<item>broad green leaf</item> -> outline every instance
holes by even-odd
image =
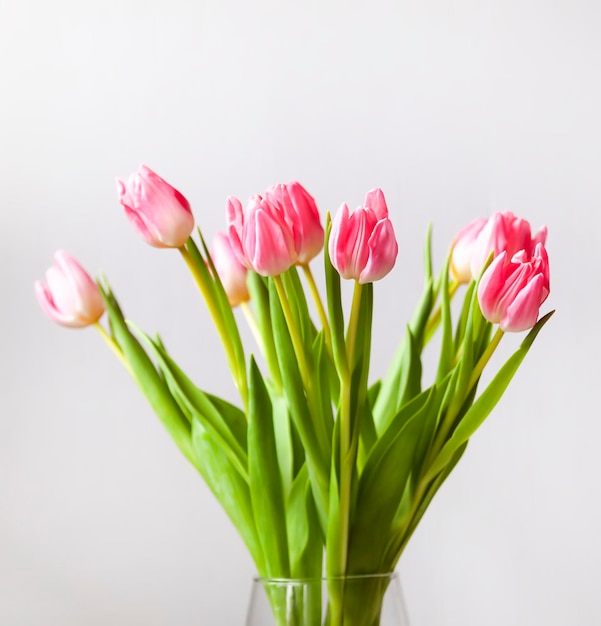
[[[382,571],[394,571],[397,563],[404,549],[416,528],[426,511],[431,501],[439,489],[456,465],[460,459],[467,446],[467,441],[457,451],[449,463],[445,468],[426,488],[424,494],[418,503],[414,506],[414,512],[408,524],[401,524],[393,529],[393,534],[390,542],[386,549],[382,564]]]
[[[212,432],[222,443],[225,452],[230,456],[230,460],[237,466],[242,475],[246,475],[248,462],[246,448],[246,423],[240,424],[240,414],[229,409],[226,414],[222,414],[208,396],[192,382],[163,348],[147,336],[144,336],[147,344],[159,362],[170,390],[183,411],[196,417],[202,424],[204,428]],[[235,421],[231,423],[225,420],[226,415]],[[226,404],[223,400],[219,405],[225,409]]]
[[[379,435],[385,431],[393,418],[402,407],[421,392],[422,365],[419,349],[416,341],[408,325],[402,343],[402,350],[399,354],[400,357],[398,375],[395,386],[383,384],[374,407],[374,421]]]
[[[413,367],[408,367],[408,360],[414,364],[419,363],[419,377],[421,386],[421,352],[423,347],[425,328],[434,304],[434,294],[432,280],[428,278],[420,301],[403,339],[383,380],[381,389],[374,407],[374,418],[378,431],[382,433],[390,419],[400,410],[399,399],[399,390],[402,386],[403,371],[411,376],[413,382],[416,378]],[[412,350],[411,360],[407,354],[408,349]],[[413,345],[409,346],[407,341],[412,341]]]
[[[251,356],[249,372],[249,418],[248,433],[249,447],[248,454],[250,495],[257,531],[262,548],[269,577],[290,577],[286,528],[286,518],[282,482],[278,462],[273,421],[274,417],[270,397],[259,370]]]
[[[455,353],[458,353],[462,344],[466,330],[468,318],[471,314],[471,308],[473,300],[474,291],[476,284],[474,280],[472,280],[467,287],[464,298],[460,315],[457,323],[454,343]]]
[[[306,465],[304,465],[293,482],[286,504],[286,519],[290,556],[290,570],[292,578],[320,578],[322,574],[322,566],[323,548],[322,537]]]
[[[359,574],[377,571],[383,553],[389,541],[392,524],[398,507],[409,480],[415,469],[416,458],[420,456],[427,444],[437,412],[436,400],[438,395],[435,390],[430,390],[425,401],[420,396],[404,408],[393,422],[397,420],[403,424],[395,437],[382,437],[373,448],[360,479],[359,483],[355,513],[351,526],[348,560],[348,574]]]
[[[198,420],[194,420],[192,428],[192,439],[195,462],[199,472],[227,514],[241,536],[255,562],[259,575],[264,576],[268,575],[265,565],[262,549],[258,539],[248,484],[242,477],[225,454],[220,443],[216,442],[212,435],[204,429]]]
[[[450,462],[455,453],[472,435],[483,422],[496,405],[506,390],[510,382],[529,350],[536,336],[553,313],[543,316],[528,334],[521,345],[502,367],[485,390],[481,394],[468,410],[448,441],[434,461],[428,472],[427,476],[432,480]]]
[[[109,288],[100,286],[110,320],[110,326],[114,339],[119,346],[128,365],[131,373],[142,392],[180,450],[188,460],[194,464],[195,459],[191,446],[191,425],[170,392],[167,385],[151,360],[137,339],[129,330],[117,301]]]

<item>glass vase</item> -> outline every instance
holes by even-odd
[[[276,579],[256,578],[253,583],[245,626],[409,626],[402,595],[400,583],[397,573],[388,574],[322,579]]]

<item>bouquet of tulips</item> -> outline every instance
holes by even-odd
[[[550,290],[545,228],[533,235],[528,222],[507,212],[474,221],[458,233],[439,272],[433,272],[429,229],[425,243],[423,292],[410,322],[389,330],[399,338],[399,346],[383,380],[369,381],[374,282],[383,279],[394,266],[398,248],[384,195],[378,188],[367,193],[364,204],[351,213],[345,203],[324,227],[314,199],[298,182],[276,185],[251,198],[246,206],[231,196],[226,203],[226,233],[216,233],[210,250],[199,228],[194,239],[194,217],[184,196],[148,168],[143,166],[125,182],[118,181],[119,198],[134,229],[153,247],[178,249],[203,297],[220,336],[239,396],[238,405],[213,395],[184,373],[159,337],[147,334],[128,321],[107,281],[95,282],[67,252],[58,252],[44,282],[35,283],[38,300],[50,319],[69,327],[95,326],[132,376],[184,456],[199,471],[241,535],[262,577],[316,579],[335,578],[391,572],[434,495],[464,453],[469,439],[498,402],[550,313],[539,319],[539,310]],[[370,626],[377,624],[383,589],[346,594],[340,585],[329,597],[327,625]],[[477,383],[505,332],[529,331],[518,348],[480,391]],[[426,384],[422,379],[422,350],[436,337],[440,345],[435,379]],[[238,306],[256,341],[250,354],[241,339]],[[304,604],[305,624],[320,625],[319,599]],[[351,281],[353,292],[350,312],[342,306],[343,281]],[[325,273],[325,298],[319,292],[311,265]],[[273,601],[277,624],[292,624]],[[109,327],[99,324],[106,310]],[[462,291],[462,302],[451,302]]]

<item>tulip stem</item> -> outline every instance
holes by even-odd
[[[339,514],[339,535],[338,570],[334,575],[345,575],[347,567],[351,501],[353,471],[355,466],[358,439],[352,431],[352,374],[342,379],[340,418],[340,491]],[[350,372],[354,370],[356,343],[363,286],[359,282],[355,282],[349,322],[346,341],[347,345],[347,356]],[[358,429],[360,424],[355,424],[353,428]]]
[[[231,371],[240,394],[245,410],[248,406],[248,388],[246,378],[246,372],[240,369],[227,327],[223,322],[223,317],[209,287],[197,267],[189,251],[183,245],[179,250],[191,273],[205,301],[223,344]]]
[[[99,322],[95,322],[94,325],[106,343],[113,352],[122,363],[128,372],[133,376],[133,372],[121,349],[115,340],[109,335],[105,329]]]
[[[496,332],[487,346],[484,352],[475,366],[469,381],[468,390],[471,390],[476,384],[484,368],[492,356],[505,333],[499,326]]]
[[[265,355],[265,351],[264,342],[260,331],[258,326],[257,321],[251,308],[247,302],[240,303],[240,307],[248,325],[254,338],[260,349],[262,354]]]
[[[442,308],[440,304],[435,311],[428,320],[425,331],[424,337],[424,345],[428,343],[431,338],[434,334],[440,323],[442,312]],[[456,281],[452,281],[449,286],[449,298],[452,299],[457,291],[460,283]]]
[[[320,455],[323,461],[329,457],[329,440],[325,426],[319,408],[316,404],[313,381],[313,374],[307,361],[304,345],[296,324],[295,325],[294,317],[281,276],[277,274],[273,279],[290,334],[293,346],[298,362],[299,369],[307,400],[310,414],[312,419],[320,449]]]
[[[316,306],[319,317],[323,327],[325,343],[329,354],[332,356],[332,347],[331,332],[328,318],[325,310],[311,269],[308,263],[302,265],[303,270]]]

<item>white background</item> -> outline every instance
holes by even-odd
[[[195,472],[183,460],[142,397],[93,330],[73,331],[56,327],[41,313],[33,296],[32,281],[42,277],[55,249],[66,248],[94,273],[106,272],[129,317],[148,331],[160,330],[173,354],[207,390],[235,397],[216,334],[177,252],[149,249],[129,228],[116,199],[114,182],[145,162],[186,194],[207,237],[223,226],[223,203],[229,193],[245,198],[273,183],[297,178],[313,193],[325,213],[345,200],[355,207],[368,189],[381,185],[387,196],[401,248],[396,270],[376,288],[375,373],[382,373],[420,291],[422,238],[431,219],[438,263],[456,231],[474,217],[508,209],[549,227],[553,293],[543,309],[558,308],[500,405],[472,441],[465,456],[428,511],[399,565],[413,626],[590,626],[601,621],[598,599],[601,528],[598,388],[601,214],[601,5],[593,0],[362,2],[356,0],[250,1],[198,0],[0,1],[0,283],[2,287],[0,363],[0,623],[4,626],[149,626],[242,626],[253,566],[233,528]],[[506,357],[520,340],[512,335],[502,345],[500,357]]]

